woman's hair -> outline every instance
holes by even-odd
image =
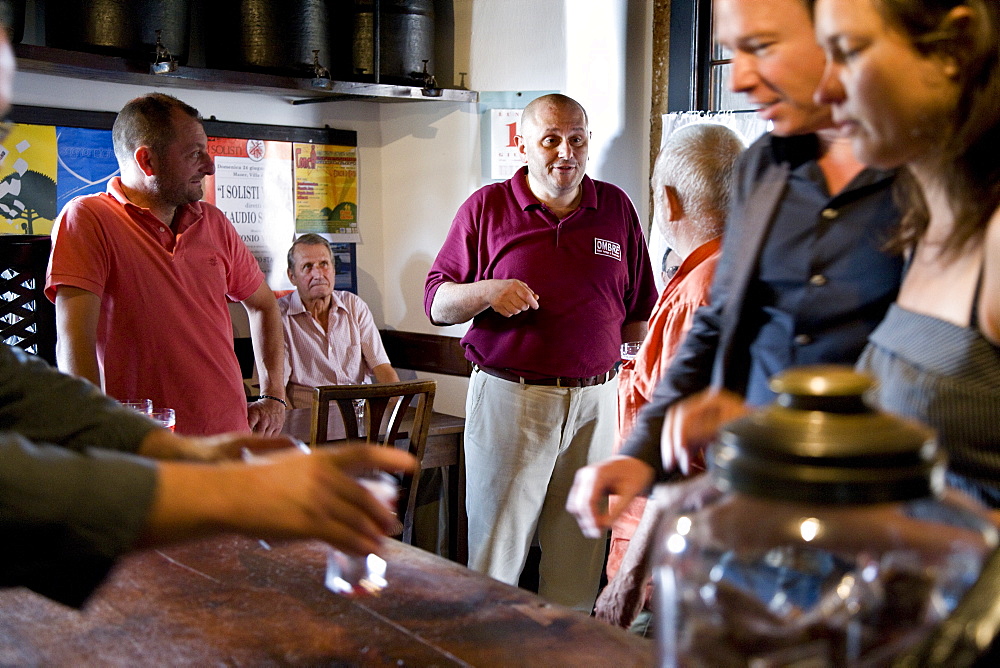
[[[955,229],[945,244],[944,251],[959,251],[971,240],[982,235],[991,216],[1000,206],[1000,157],[997,152],[1000,142],[1000,4],[995,0],[875,0],[875,5],[889,25],[907,35],[917,50],[925,56],[938,56],[952,59],[956,66],[956,78],[960,92],[957,107],[944,128],[945,136],[938,173],[956,218]],[[926,206],[911,178],[904,178],[901,183],[904,191],[908,193],[900,240],[910,246],[923,234],[929,221]],[[952,9],[963,6],[972,11],[969,18],[950,16]]]

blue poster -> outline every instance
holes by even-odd
[[[335,289],[349,291],[357,294],[356,243],[341,242],[330,244],[335,263]]]
[[[113,148],[111,131],[69,127],[57,127],[57,210],[61,210],[70,199],[82,195],[105,192],[108,181],[120,172]]]

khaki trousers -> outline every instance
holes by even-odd
[[[574,518],[564,508],[577,469],[611,455],[616,423],[617,387],[614,381],[587,388],[564,388],[528,385],[502,380],[477,370],[472,373],[467,399],[465,441],[467,476],[467,508],[469,520],[469,567],[516,586],[536,531],[541,553],[539,572],[539,594],[549,600],[590,614],[596,598],[605,556],[606,540],[584,538]]]

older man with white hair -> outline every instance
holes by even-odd
[[[710,287],[721,252],[722,236],[729,200],[734,164],[745,146],[736,134],[722,125],[702,123],[680,129],[673,134],[657,155],[651,180],[654,207],[653,221],[681,262],[663,290],[648,323],[648,333],[634,359],[623,362],[619,372],[618,401],[619,417],[616,443],[620,444],[630,433],[640,409],[650,401],[654,390],[673,359],[693,321],[696,310],[709,303]],[[607,571],[609,582],[597,601],[596,613],[599,618],[627,628],[645,604],[648,609],[649,599],[646,585],[648,574],[643,559],[656,514],[641,496],[632,502],[613,525]]]

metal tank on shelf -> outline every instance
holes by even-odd
[[[314,51],[318,51],[318,60],[329,69],[331,60],[331,19],[339,3],[319,0],[216,0],[203,5],[203,19],[206,26],[216,26],[205,39],[205,65],[210,68],[256,72],[305,77],[313,73]]]
[[[418,75],[424,71],[434,73],[435,27],[434,0],[355,0],[353,20],[353,65],[355,76],[363,79],[376,78],[382,82],[410,85],[423,80]],[[379,58],[375,59],[376,43],[374,36],[377,21],[380,38],[377,43]]]
[[[157,38],[180,66],[187,63],[190,46],[190,29],[191,13],[190,0],[47,0],[45,10],[45,37],[47,46],[69,50],[145,60],[152,60],[157,54]]]

